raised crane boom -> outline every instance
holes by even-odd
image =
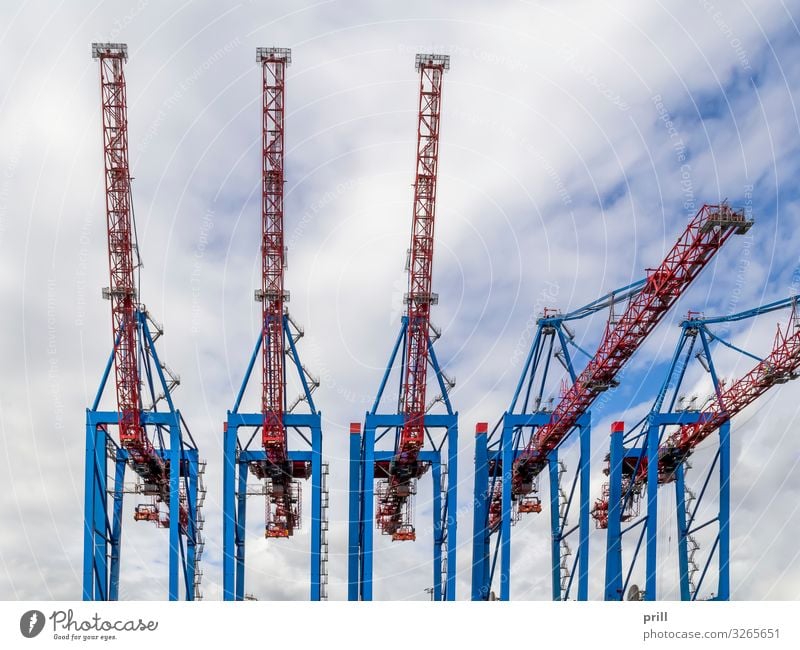
[[[107,225],[110,283],[106,295],[111,302],[112,328],[115,341],[115,373],[119,419],[119,434],[122,445],[134,456],[147,454],[149,444],[140,420],[140,382],[137,359],[137,328],[135,315],[137,307],[137,291],[134,273],[133,232],[131,213],[131,191],[128,155],[128,128],[125,79],[122,62],[127,61],[127,45],[109,44],[93,44],[93,57],[100,61]]]
[[[103,140],[110,285],[104,293],[111,303],[115,377],[120,444],[128,452],[132,466],[145,483],[145,493],[151,493],[159,504],[169,505],[169,470],[149,439],[142,423],[141,381],[137,356],[137,313],[139,309],[135,272],[136,267],[128,147],[128,129],[126,87],[123,64],[127,59],[127,45],[118,43],[92,43],[92,56],[100,62]],[[165,525],[168,520],[160,516],[158,505],[136,507],[135,518]],[[181,525],[185,528],[188,522],[188,512],[183,501],[179,512]]]
[[[284,89],[285,69],[292,59],[289,51],[282,48],[259,48],[257,58],[262,64],[262,241],[262,287],[256,295],[262,306],[262,364],[263,372],[262,409],[264,417],[262,441],[270,461],[279,465],[286,459],[286,433],[283,420],[285,391],[283,366],[284,362],[283,320],[284,308],[284,231],[283,227],[284,177]]]
[[[442,84],[444,74],[449,68],[449,56],[433,54],[417,54],[415,64],[420,76],[417,140],[416,173],[414,185],[413,218],[409,264],[409,290],[405,300],[407,307],[407,329],[404,366],[400,400],[405,419],[396,446],[389,484],[379,498],[378,523],[384,533],[392,534],[394,539],[405,539],[399,528],[403,525],[401,513],[412,490],[408,484],[418,476],[417,458],[424,441],[424,418],[426,410],[426,397],[431,306],[437,302],[438,296],[432,292],[432,272]],[[413,539],[413,533],[409,533],[408,539]]]
[[[262,68],[262,284],[255,294],[262,307],[262,444],[266,453],[266,463],[254,465],[253,471],[256,476],[270,479],[267,495],[265,537],[289,537],[300,523],[300,484],[293,480],[292,464],[288,460],[288,443],[284,418],[286,407],[284,320],[284,303],[288,301],[288,294],[284,289],[285,250],[284,241],[284,97],[286,68],[291,62],[291,50],[284,48],[257,48],[256,60]]]
[[[528,444],[515,461],[511,489],[516,496],[531,492],[533,478],[539,474],[546,464],[547,455],[560,444],[600,393],[615,385],[617,374],[656,326],[678,298],[732,234],[745,234],[752,224],[745,216],[743,211],[735,211],[724,203],[718,205],[704,205],[690,222],[678,241],[658,268],[649,272],[645,286],[632,300],[615,325],[608,324],[596,354],[564,395],[552,413],[548,424],[538,429]]]
[[[417,55],[416,67],[420,74],[420,84],[416,172],[414,189],[413,216],[409,273],[409,291],[407,297],[408,334],[402,405],[406,419],[401,435],[399,454],[413,454],[422,447],[424,434],[423,421],[426,408],[426,392],[428,361],[428,342],[430,323],[430,307],[437,302],[437,296],[431,292],[435,215],[442,80],[444,73],[449,67],[449,57],[437,55]]]

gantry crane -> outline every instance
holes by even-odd
[[[518,498],[514,502],[513,519],[503,521],[502,499],[490,497],[502,494],[504,458],[506,467],[510,466],[514,451],[524,443],[522,437],[526,427],[541,426],[548,422],[553,399],[548,396],[565,372],[568,380],[574,381],[576,376],[574,355],[592,356],[577,343],[574,328],[576,322],[607,310],[613,312],[617,305],[630,300],[642,290],[646,280],[640,280],[609,293],[567,314],[548,307],[537,321],[535,334],[508,410],[490,433],[487,424],[481,422],[476,429],[472,600],[490,599],[498,554],[508,559],[511,526],[521,514],[542,512],[543,505],[537,493]],[[552,553],[552,599],[567,599],[573,594],[577,575],[586,575],[584,540],[580,539],[574,553],[571,545],[583,527],[573,525],[575,510],[574,506],[581,496],[576,489],[579,480],[589,480],[589,425],[587,416],[579,421],[581,453],[579,467],[570,486],[565,474],[565,465],[555,450],[550,456],[550,494]],[[491,534],[497,534],[497,545],[492,553]]]
[[[397,541],[416,540],[412,509],[417,480],[431,468],[434,487],[434,571],[432,596],[434,600],[453,600],[455,593],[455,517],[448,517],[456,508],[456,478],[457,414],[453,412],[448,394],[453,383],[441,370],[431,345],[439,333],[430,325],[430,309],[439,299],[432,291],[432,275],[442,84],[444,74],[449,68],[449,56],[434,54],[417,54],[415,62],[420,80],[411,244],[408,260],[408,292],[405,297],[406,313],[372,409],[366,414],[363,437],[359,422],[351,425],[349,600],[372,600],[373,492],[375,496],[375,522],[382,533]],[[382,396],[399,354],[400,360],[397,408],[389,414],[380,412]],[[433,370],[441,394],[429,403],[427,392],[428,372]],[[375,444],[389,433],[394,433],[392,451],[376,451]],[[429,412],[432,405],[440,402],[444,405],[445,413],[436,414]],[[430,432],[442,428],[445,433],[439,442],[434,441]],[[426,437],[433,449],[423,450]],[[442,458],[445,442],[448,456]]]
[[[605,472],[611,479],[603,487],[603,495],[595,502],[592,513],[599,528],[607,529],[606,600],[619,600],[631,591],[634,570],[641,545],[646,547],[645,588],[632,590],[646,600],[656,599],[658,485],[675,482],[681,599],[690,601],[701,597],[715,555],[717,559],[717,583],[713,599],[727,600],[730,592],[729,558],[730,546],[730,420],[773,387],[796,378],[800,364],[800,331],[797,307],[798,295],[765,305],[731,315],[707,318],[692,312],[681,324],[681,335],[664,382],[648,415],[626,433],[623,423],[615,423]],[[781,309],[791,309],[788,323],[777,331],[770,354],[761,359],[734,345],[723,332],[710,330],[709,326],[745,320]],[[728,385],[720,376],[711,354],[715,343],[759,361],[748,373]],[[700,478],[701,489],[696,496],[686,485],[688,461],[698,447],[714,433],[719,433],[719,444],[710,467]],[[710,377],[714,392],[705,404],[698,405],[696,396],[681,404],[680,393],[694,359]],[[701,521],[705,503],[711,500],[709,488],[714,472],[719,474],[718,505],[710,520]],[[704,562],[698,561],[700,531],[709,532],[713,523],[717,527]],[[627,571],[623,567],[623,536],[638,531],[634,553],[630,556]]]
[[[534,339],[514,400],[495,431],[500,430],[500,436],[491,440],[486,423],[479,423],[476,432],[475,504],[473,550],[473,599],[490,599],[497,554],[500,558],[500,599],[507,600],[510,594],[510,527],[518,515],[542,511],[538,495],[538,475],[549,465],[551,488],[551,525],[553,529],[553,598],[567,598],[572,577],[562,580],[570,570],[565,563],[563,541],[573,530],[578,530],[579,546],[575,560],[578,572],[578,600],[588,596],[589,479],[589,407],[600,394],[618,384],[617,375],[683,292],[733,234],[745,234],[752,224],[742,211],[735,211],[724,202],[718,205],[704,205],[696,214],[658,268],[649,270],[644,283],[619,290],[629,293],[627,307],[621,315],[615,316],[613,308],[597,351],[579,376],[561,353],[569,378],[556,405],[551,411],[538,403],[518,405],[519,390],[523,384],[532,382],[541,358],[541,336]],[[559,496],[560,472],[557,449],[576,427],[581,435],[580,480],[577,475],[569,494],[574,495],[580,481],[580,502],[577,527],[567,529],[566,516],[572,496]],[[564,321],[545,317],[539,324],[541,334],[558,329],[560,345],[566,351],[567,341],[560,329]],[[494,561],[490,541],[493,533],[498,534]],[[613,307],[617,300],[611,299],[608,304]]]
[[[92,56],[100,63],[107,227],[110,285],[102,293],[111,303],[113,348],[92,407],[87,410],[87,430],[83,596],[84,600],[117,600],[119,591],[123,496],[127,491],[147,497],[149,501],[135,505],[134,520],[154,522],[158,527],[169,528],[169,599],[179,599],[181,581],[186,600],[201,597],[198,565],[203,550],[201,505],[205,494],[201,479],[205,464],[199,460],[197,448],[179,411],[175,409],[170,393],[180,381],[159,359],[154,343],[163,331],[139,300],[136,272],[140,265],[132,203],[128,143],[128,124],[124,63],[127,59],[127,45],[118,43],[93,43]],[[116,392],[116,411],[100,410],[107,381],[113,369]],[[132,489],[124,485],[126,467],[130,467],[138,479]],[[115,465],[113,488],[108,485],[108,460]],[[118,441],[111,435],[110,427],[117,427]],[[109,517],[109,496],[114,506]],[[158,410],[163,399],[167,410]]]
[[[265,497],[265,537],[270,539],[291,538],[302,523],[301,480],[311,479],[311,601],[325,598],[327,555],[326,527],[323,517],[327,511],[325,488],[323,478],[321,414],[316,408],[311,395],[320,383],[301,363],[296,344],[305,332],[290,318],[286,306],[290,296],[284,285],[286,251],[284,239],[285,76],[292,57],[289,48],[257,48],[256,59],[262,71],[262,204],[261,233],[262,279],[254,297],[261,305],[261,329],[232,410],[228,412],[224,430],[223,563],[224,600],[245,600],[246,499],[249,493]],[[240,413],[240,407],[260,352],[261,360],[261,410],[257,413]],[[287,399],[287,373],[291,367],[296,371],[301,393],[290,405]],[[261,483],[255,487],[246,484],[250,473]],[[291,449],[290,433],[295,433],[299,448]],[[260,449],[252,444],[260,429]],[[308,412],[294,412],[304,402]]]

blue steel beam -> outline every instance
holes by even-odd
[[[375,462],[392,461],[396,450],[384,450],[376,448],[386,435],[395,444],[397,433],[405,423],[405,415],[396,410],[382,412],[383,399],[389,380],[403,363],[400,352],[404,348],[408,321],[404,316],[370,411],[365,414],[363,430],[359,422],[350,425],[350,454],[348,552],[348,601],[371,601],[373,597],[374,531],[374,500]],[[434,600],[454,600],[456,587],[457,495],[457,439],[458,415],[453,409],[448,395],[446,381],[429,336],[427,340],[430,366],[441,392],[445,413],[427,413],[424,417],[424,426],[431,441],[430,431],[442,431],[441,442],[432,449],[419,451],[419,460],[430,464],[434,495],[433,501],[434,539],[432,554],[434,578],[431,589]],[[447,484],[443,496],[439,494],[440,486],[436,476],[442,476],[445,462],[447,466]]]
[[[703,413],[675,410],[675,403],[698,341],[718,400],[722,389],[712,354],[712,343],[718,343],[751,358],[759,358],[725,340],[709,329],[708,325],[736,322],[796,305],[799,295],[727,316],[688,318],[681,322],[681,335],[667,373],[643,429],[645,436],[634,435],[635,428],[626,436],[633,446],[625,448],[622,434],[612,434],[609,464],[609,487],[605,599],[611,600],[621,599],[635,567],[641,540],[627,566],[627,579],[622,583],[624,565],[622,555],[622,539],[634,526],[622,529],[620,523],[623,511],[631,503],[621,487],[631,470],[623,474],[624,459],[629,459],[635,476],[644,458],[657,458],[666,426],[684,426],[698,421]],[[685,466],[681,464],[675,470],[678,559],[681,600],[697,600],[713,561],[716,557],[717,582],[714,599],[726,601],[730,593],[730,426],[726,421],[718,430],[719,437],[715,461],[704,475],[703,486],[692,512],[687,511],[684,492],[686,488]],[[646,512],[639,521],[644,523],[647,535],[644,541],[646,558],[644,599],[653,600],[657,598],[657,554],[658,462],[647,464]],[[694,588],[690,585],[687,540],[692,533],[716,523],[718,532],[711,550],[706,556],[700,581]],[[702,524],[693,526],[695,515],[714,476],[719,498],[717,515]],[[672,397],[663,412],[668,391]],[[644,443],[646,452],[638,446]]]
[[[122,550],[124,476],[130,455],[109,436],[109,427],[119,426],[120,412],[99,410],[115,355],[112,351],[103,373],[92,407],[86,410],[86,446],[83,585],[82,596],[84,600],[115,600],[119,599]],[[148,382],[149,396],[153,403],[153,410],[141,411],[140,422],[155,446],[155,452],[161,459],[170,461],[170,526],[167,551],[168,581],[168,599],[177,600],[182,596],[187,600],[194,600],[194,589],[185,584],[180,589],[180,576],[194,576],[194,566],[188,566],[194,555],[188,548],[195,545],[197,538],[197,484],[187,485],[180,468],[186,467],[189,476],[196,475],[199,460],[197,451],[183,427],[180,412],[175,408],[148,323],[147,314],[141,310],[136,312],[137,332],[137,345],[144,353],[142,363],[150,369],[155,368],[154,382]],[[186,530],[181,530],[179,513],[181,508],[180,494],[183,483],[187,497],[188,526]],[[113,487],[108,489],[108,460],[114,461]],[[156,411],[159,391],[165,398],[167,411]],[[162,447],[161,427],[169,432],[168,440]],[[108,457],[113,448],[113,457]]]
[[[267,460],[267,452],[260,446],[249,447],[254,437],[239,437],[240,428],[251,433],[263,425],[263,412],[240,412],[241,403],[262,345],[262,335],[258,335],[232,410],[228,412],[223,433],[223,599],[241,601],[245,598],[246,550],[246,490],[250,464]],[[285,315],[283,321],[283,331],[290,365],[297,374],[303,393],[303,400],[307,405],[309,412],[283,413],[284,428],[297,431],[304,447],[287,449],[287,459],[291,462],[305,462],[311,465],[311,529],[309,555],[309,571],[310,577],[309,600],[316,601],[321,599],[322,483],[322,414],[316,409],[294,339],[289,318]]]
[[[645,284],[642,280],[622,288],[567,314],[548,315],[540,318],[507,411],[503,415],[491,435],[483,425],[476,432],[475,477],[473,519],[473,559],[471,596],[474,601],[490,599],[496,569],[499,562],[499,599],[510,599],[511,577],[511,533],[514,516],[514,500],[508,473],[524,444],[523,430],[532,436],[538,427],[547,425],[552,415],[543,408],[544,391],[552,387],[552,359],[557,356],[568,377],[574,382],[576,375],[570,350],[572,335],[562,327],[565,321],[583,318],[637,294]],[[551,571],[552,595],[554,599],[575,597],[580,600],[588,599],[588,585],[590,510],[589,504],[590,414],[586,412],[576,427],[579,444],[579,460],[568,502],[568,508],[575,504],[578,511],[578,525],[569,527],[558,515],[559,477],[557,451],[548,458],[550,483]],[[570,577],[561,589],[562,541],[574,534],[579,539]],[[501,492],[501,511],[496,525],[489,525],[491,496],[499,485]],[[571,589],[577,576],[577,590]]]

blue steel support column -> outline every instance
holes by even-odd
[[[94,600],[94,525],[95,517],[94,513],[95,505],[95,449],[96,427],[89,421],[88,410],[87,413],[85,456],[84,530],[83,579],[82,597],[84,601]]]
[[[730,470],[731,455],[730,450],[730,423],[726,421],[719,429],[720,452],[719,459],[720,492],[719,501],[719,578],[717,600],[726,601],[730,598]]]
[[[129,453],[112,441],[106,427],[119,425],[119,412],[99,410],[109,375],[113,366],[114,352],[109,357],[92,406],[86,410],[86,441],[84,545],[83,583],[82,596],[84,600],[115,600],[119,599],[124,481]],[[183,449],[180,412],[175,409],[147,322],[146,312],[137,312],[139,345],[151,398],[156,401],[155,391],[159,386],[169,409],[164,411],[150,410],[140,412],[140,422],[146,433],[152,438],[156,453],[169,467],[170,496],[168,505],[170,513],[168,564],[169,599],[177,601],[182,577],[187,587],[186,600],[193,600],[193,589],[188,589],[189,581],[194,582],[194,551],[197,512],[196,499],[198,453],[196,449]],[[180,514],[180,488],[188,474],[191,483],[193,466],[195,473],[193,486],[187,486],[189,524],[186,533],[181,531]],[[113,490],[108,489],[108,456],[113,449],[111,459],[114,465]],[[163,441],[159,427],[168,428],[169,447],[162,448]],[[184,552],[184,535],[188,541]],[[115,346],[119,344],[119,334],[115,340]]]
[[[177,422],[170,424],[169,429],[170,449],[169,453],[170,465],[169,473],[170,487],[170,497],[169,510],[170,514],[169,537],[169,560],[168,564],[169,578],[169,600],[173,601],[179,599],[180,545],[180,475],[181,453],[181,438]]]
[[[361,601],[372,601],[373,583],[373,542],[374,474],[375,426],[371,421],[371,417],[367,416],[365,426],[363,445],[362,470],[363,474],[361,497],[361,511],[363,515],[361,521],[362,528],[361,569]]]
[[[107,465],[106,458],[107,432],[102,428],[97,426],[94,448],[95,497],[94,512],[94,561],[96,577],[96,588],[94,600],[108,600],[108,568],[107,557],[108,553],[107,530],[108,513],[107,490]]]
[[[235,601],[244,601],[246,538],[247,483],[249,471],[248,463],[239,461],[235,465],[238,471],[236,482],[238,486],[236,497],[235,540]]]
[[[458,449],[458,430],[456,421],[448,427],[448,452],[447,505],[447,541],[448,539],[446,590],[445,596],[447,601],[456,601],[456,573],[457,523],[458,504],[457,497],[458,475],[457,453]]]
[[[550,506],[551,528],[551,590],[552,600],[557,601],[561,600],[561,574],[560,559],[562,530],[559,503],[559,483],[558,450],[554,449],[548,456]]]
[[[578,551],[579,555],[578,562],[578,592],[577,597],[579,601],[586,601],[588,597],[589,563],[590,506],[590,467],[591,445],[591,429],[587,417],[585,422],[581,425],[579,431],[580,453],[579,467],[580,477],[579,543]]]
[[[605,588],[604,599],[608,601],[621,600],[623,596],[622,567],[621,510],[622,486],[622,463],[624,455],[623,439],[624,433],[624,422],[614,422],[612,426],[610,445],[609,474],[609,490],[605,579]]]
[[[321,535],[322,477],[321,473],[322,467],[322,435],[320,426],[313,426],[312,431],[311,466],[311,478],[312,492],[311,499],[312,505],[311,519],[311,576],[310,597],[311,601],[319,601],[321,593],[320,587],[321,577],[320,555],[321,551]]]
[[[235,498],[236,484],[236,451],[237,425],[226,425],[223,435],[223,549],[223,599],[227,601],[234,601],[235,573],[234,564],[235,542],[235,520],[236,502]],[[228,411],[228,423],[232,415]]]
[[[247,413],[229,412],[224,435],[223,496],[223,597],[225,601],[245,600],[246,510],[247,484],[251,463],[260,463],[266,461],[266,452],[262,449],[239,448],[238,428],[243,426],[257,430],[263,421],[262,413]],[[310,541],[310,577],[312,585],[316,584],[316,592],[312,589],[318,601],[321,593],[321,571],[322,449],[321,415],[316,412],[303,414],[289,413],[285,415],[285,427],[290,428],[305,428],[310,430],[307,449],[288,450],[288,461],[311,464],[312,503],[311,508],[312,517]]]
[[[508,417],[504,418],[501,442],[502,464],[502,479],[501,483],[502,495],[502,514],[500,526],[500,537],[501,568],[500,581],[500,600],[507,602],[510,598],[510,575],[511,553],[511,526],[512,520],[511,477],[513,462],[513,448],[512,443],[513,429],[506,421]]]
[[[689,581],[688,566],[688,536],[685,491],[685,467],[683,463],[679,463],[675,472],[675,488],[677,532],[679,571],[679,581],[681,598],[682,602],[691,600],[691,593]]]
[[[186,538],[186,601],[195,601],[195,592],[194,588],[196,547],[198,532],[198,455],[196,450],[188,450],[185,454],[188,473],[187,501],[189,520]]]
[[[111,543],[109,600],[116,601],[119,597],[119,579],[121,556],[121,542],[124,481],[126,465],[127,452],[117,448],[115,460],[115,474],[113,500],[113,511]]]
[[[658,489],[658,457],[659,434],[660,428],[651,415],[648,419],[646,436],[647,454],[647,503],[646,528],[646,582],[644,600],[649,601],[656,601],[657,539],[657,528],[658,524],[657,515]]]
[[[431,463],[431,475],[433,486],[432,494],[433,528],[433,589],[432,600],[437,601],[442,601],[442,574],[441,570],[442,566],[442,549],[444,534],[442,515],[441,474],[441,455],[437,453],[438,459]]]
[[[361,481],[361,423],[350,423],[350,465],[349,488],[349,525],[348,548],[348,601],[359,601],[361,530],[362,514],[360,509]]]
[[[487,497],[489,485],[488,450],[487,432],[488,428],[487,423],[478,423],[476,427],[475,440],[475,455],[473,515],[472,579],[471,600],[476,601],[482,600],[488,597],[488,591],[485,586],[488,574],[488,568],[490,553],[490,534],[488,528]]]

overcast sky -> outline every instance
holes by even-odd
[[[632,421],[647,410],[687,309],[727,314],[800,291],[800,118],[799,2],[492,2],[346,2],[286,3],[6,2],[0,8],[0,360],[0,599],[77,599],[81,596],[84,418],[111,347],[109,308],[100,291],[108,285],[97,62],[90,58],[91,41],[126,41],[133,199],[143,258],[141,298],[166,330],[160,354],[183,380],[174,397],[207,461],[205,598],[221,598],[221,424],[231,407],[260,325],[252,291],[258,286],[260,209],[260,74],[254,58],[256,46],[291,47],[293,58],[287,80],[286,230],[291,314],[307,331],[300,349],[305,365],[323,381],[315,397],[324,417],[325,453],[332,467],[330,598],[346,597],[347,423],[364,418],[399,327],[410,226],[418,80],[412,63],[419,50],[451,54],[451,69],[444,81],[434,287],[441,297],[432,318],[443,330],[437,355],[458,384],[451,397],[460,414],[458,598],[469,597],[473,434],[476,420],[495,421],[509,403],[535,318],[544,306],[573,308],[642,276],[645,268],[657,265],[701,204],[725,199],[750,208],[757,223],[748,236],[733,238],[629,365],[625,382],[594,416],[593,487],[598,489],[611,420]],[[799,384],[776,388],[733,423],[732,588],[736,599],[800,599],[798,435]],[[250,503],[247,591],[263,599],[304,599],[308,592],[307,529],[290,542],[263,540],[262,503]],[[430,488],[422,486],[415,509],[421,539],[415,544],[376,539],[375,598],[424,599],[430,582]],[[126,513],[121,598],[166,598],[165,534]],[[512,598],[549,598],[549,531],[546,516],[529,516],[515,530]],[[779,313],[733,329],[735,341],[760,355],[768,352]],[[675,597],[674,515],[662,508],[663,597]],[[591,597],[602,595],[604,534],[592,531]],[[578,325],[581,343],[596,346],[602,321]],[[750,367],[721,361],[731,378]]]

